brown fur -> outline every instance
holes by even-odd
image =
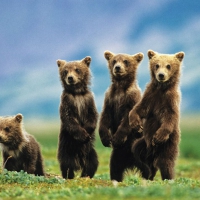
[[[0,142],[2,149],[3,160],[4,168],[11,171],[19,171],[23,170],[28,173],[38,175],[44,175],[43,165],[42,162],[42,158],[39,145],[33,136],[26,133],[22,125],[22,116],[23,115],[19,114],[13,117],[0,117]]]
[[[131,127],[136,128],[143,126],[143,133],[144,137],[135,142],[132,148],[137,163],[137,167],[141,170],[143,178],[154,180],[153,179],[158,169],[160,170],[162,179],[174,179],[174,173],[175,161],[178,155],[178,147],[180,138],[179,121],[179,110],[180,100],[179,83],[181,62],[184,57],[184,53],[180,52],[172,55],[164,54],[160,54],[150,50],[148,52],[151,81],[147,86],[142,99],[131,111],[129,115],[129,120]],[[145,119],[143,125],[141,119]]]
[[[124,172],[127,169],[131,169],[134,162],[132,158],[131,147],[132,142],[137,138],[141,136],[141,134],[131,128],[128,123],[128,116],[129,112],[132,108],[141,98],[141,93],[136,80],[136,74],[137,68],[143,57],[142,53],[134,54],[136,55],[118,54],[116,55],[108,51],[103,54],[108,62],[108,67],[110,72],[112,83],[105,95],[104,104],[100,119],[99,130],[100,137],[102,142],[105,147],[113,146],[113,149],[110,161],[110,176],[111,180],[122,181]]]
[[[62,60],[57,60],[61,82],[64,89],[61,97],[60,110],[60,115],[61,123],[59,139],[58,150],[58,158],[63,178],[67,178],[71,179],[74,178],[74,172],[80,169],[82,169],[81,177],[89,176],[91,178],[93,177],[97,169],[98,165],[98,158],[94,146],[95,134],[95,130],[97,123],[98,114],[96,108],[93,95],[92,94],[88,87],[90,83],[90,71],[89,66],[91,61],[91,57],[87,57],[80,61],[69,62]]]

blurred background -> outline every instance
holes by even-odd
[[[149,76],[147,52],[150,49],[163,53],[173,54],[180,51],[185,51],[185,56],[182,70],[181,85],[182,97],[181,112],[184,114],[196,114],[200,113],[200,22],[200,1],[190,0],[164,0],[160,1],[154,0],[149,1],[143,0],[102,0],[98,1],[90,0],[61,0],[57,1],[47,0],[40,1],[36,0],[27,1],[23,0],[19,1],[0,1],[0,70],[0,116],[13,115],[18,113],[22,113],[26,119],[59,119],[59,112],[58,110],[62,88],[60,83],[56,61],[58,59],[64,59],[69,61],[81,59],[88,55],[92,57],[91,70],[93,75],[91,88],[95,95],[95,99],[99,113],[101,111],[105,92],[110,83],[110,79],[105,58],[103,54],[105,50],[109,50],[115,53],[121,53],[134,54],[138,52],[143,52],[145,56],[138,70],[138,82],[143,92],[146,84],[149,80]]]

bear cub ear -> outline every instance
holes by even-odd
[[[157,55],[155,54],[157,53],[152,50],[148,50],[148,56],[150,60],[153,56]]]
[[[141,62],[144,56],[144,54],[140,52],[141,53],[138,53],[132,56],[135,57],[138,63]]]
[[[59,59],[55,62],[57,62],[58,67],[60,67],[64,66],[67,62],[65,60],[61,60]]]
[[[109,51],[105,51],[104,53],[104,57],[105,57],[108,62],[114,55],[113,53]]]
[[[86,57],[81,61],[84,62],[89,68],[89,66],[91,62],[91,58],[92,57],[88,56]]]
[[[20,123],[22,121],[23,115],[19,113],[19,115],[18,113],[15,117],[15,120]]]
[[[185,54],[183,53],[185,52],[179,52],[175,54],[176,58],[181,62],[183,59]]]

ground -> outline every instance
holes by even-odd
[[[36,122],[25,122],[25,127],[27,131],[34,135],[41,144],[42,153],[44,157],[45,169],[51,176],[47,178],[41,177],[37,177],[23,173],[5,172],[0,171],[0,198],[7,199],[12,199],[17,197],[19,199],[95,199],[132,199],[155,199],[153,200],[162,199],[200,199],[200,151],[199,147],[200,135],[199,133],[200,127],[199,123],[200,119],[200,115],[195,116],[181,117],[181,131],[182,131],[180,156],[177,163],[176,170],[176,177],[174,181],[161,181],[159,172],[155,177],[155,181],[145,181],[140,178],[138,174],[135,176],[129,172],[129,176],[126,176],[123,183],[118,184],[109,180],[109,158],[111,149],[103,147],[97,133],[96,147],[100,163],[96,174],[93,179],[85,178],[79,178],[80,174],[79,172],[74,180],[63,180],[60,176],[59,166],[56,158],[57,150],[57,141],[59,130],[59,121],[54,123],[47,122],[40,126],[35,126]],[[0,162],[2,166],[2,160],[0,157]]]

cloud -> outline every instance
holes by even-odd
[[[186,20],[181,25],[172,28],[169,23],[158,24],[156,20],[157,13],[161,13],[166,7],[177,1],[170,1],[166,0],[158,3],[154,0],[147,2],[144,0],[140,1],[105,1],[101,2],[91,1],[87,3],[80,1],[77,7],[77,2],[73,1],[48,3],[48,7],[44,2],[38,1],[34,6],[30,3],[16,7],[16,5],[10,6],[10,11],[5,8],[1,15],[0,23],[2,24],[2,30],[0,34],[2,47],[0,51],[1,56],[0,61],[1,67],[1,103],[0,107],[2,113],[14,113],[22,109],[25,110],[30,106],[39,106],[43,103],[53,101],[57,105],[59,101],[62,88],[59,81],[55,60],[60,58],[68,60],[75,59],[82,59],[82,54],[92,54],[92,70],[94,77],[92,80],[92,90],[95,94],[96,103],[98,108],[102,107],[105,91],[110,84],[110,79],[106,61],[103,55],[104,50],[109,50],[115,53],[123,53],[134,54],[140,51],[144,53],[145,57],[138,70],[138,78],[140,87],[144,90],[146,84],[149,80],[148,59],[146,54],[148,49],[152,49],[161,53],[174,53],[181,50],[185,51],[184,66],[181,81],[181,86],[188,89],[199,82],[200,67],[198,66],[200,62],[199,58],[200,30],[200,17],[198,14]],[[155,18],[150,23],[147,19],[153,15]],[[187,102],[191,102],[188,96]]]
[[[45,72],[43,70],[35,69],[29,69],[29,70],[25,72],[21,72],[19,77],[17,79],[16,84],[10,79],[6,84],[8,85],[7,90],[5,87],[1,94],[6,100],[1,105],[1,113],[5,115],[12,114],[16,114],[16,112],[21,112],[21,110],[25,110],[27,109],[34,110],[34,106],[35,107],[42,102],[45,104],[45,101],[47,104],[49,100],[57,102],[59,102],[62,89],[58,78],[58,71],[55,76],[55,74],[54,70],[50,70]]]

